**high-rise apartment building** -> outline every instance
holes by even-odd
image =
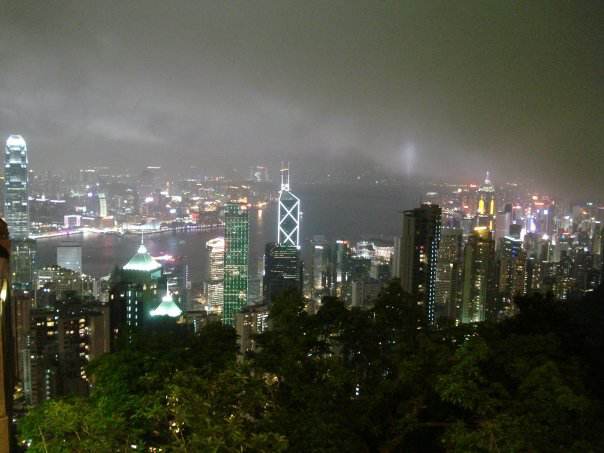
[[[403,226],[403,232],[401,237],[400,278],[402,289],[410,295],[416,303],[424,307],[429,324],[435,324],[436,314],[436,269],[437,257],[440,241],[441,219],[441,209],[438,205],[426,203],[415,209],[404,211]]]
[[[223,311],[223,322],[228,325],[234,326],[236,313],[247,305],[248,297],[248,276],[249,254],[249,215],[245,205],[234,203],[227,203],[225,207],[225,241],[224,264]]]
[[[57,265],[64,268],[80,273],[82,273],[82,247],[78,242],[72,241],[62,241],[57,247]]]
[[[289,167],[285,167],[281,169],[281,188],[279,194],[278,223],[278,236],[277,243],[281,245],[287,245],[295,247],[299,247],[300,225],[300,200],[290,192],[289,171]]]
[[[5,178],[4,211],[5,218],[13,240],[23,240],[29,238],[29,209],[28,196],[29,192],[28,175],[28,165],[27,148],[25,140],[19,135],[12,135],[7,139],[5,151],[5,167],[4,174]]]
[[[463,290],[462,297],[462,308],[461,319],[463,323],[468,323],[484,321],[487,317],[487,313],[493,303],[495,279],[495,246],[492,234],[487,227],[476,227],[474,232],[469,238],[464,250]]]

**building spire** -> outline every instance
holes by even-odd
[[[281,170],[281,191],[288,191],[290,190],[289,177],[289,162],[288,162],[286,167],[282,161]]]

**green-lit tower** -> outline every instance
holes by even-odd
[[[116,340],[123,330],[136,330],[145,329],[153,313],[160,303],[160,287],[163,281],[163,274],[161,265],[149,254],[141,239],[141,243],[136,253],[130,261],[112,275],[110,295],[110,317],[112,341]]]
[[[249,216],[245,205],[230,203],[225,205],[225,240],[224,263],[223,316],[223,322],[228,325],[234,325],[236,313],[247,305],[248,293],[248,272],[249,250]]]

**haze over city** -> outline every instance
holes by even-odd
[[[277,167],[282,160],[291,161],[302,179],[344,168],[353,173],[371,165],[386,167],[391,174],[433,179],[479,181],[487,169],[499,180],[539,183],[543,188],[601,197],[602,185],[597,183],[604,160],[603,146],[604,96],[601,88],[604,69],[604,13],[600,2],[495,3],[475,2],[264,2],[42,2],[5,1],[0,15],[0,53],[4,62],[0,84],[0,130],[3,136],[18,132],[27,138],[35,171],[96,166],[134,168],[142,161],[183,173],[193,164],[202,172],[213,173],[261,163]]]
[[[99,452],[332,452],[555,453],[604,451],[604,188],[600,169],[604,167],[604,2],[356,1],[7,1],[0,2],[0,135],[4,152],[0,188],[0,453]]]

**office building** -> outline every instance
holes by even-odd
[[[160,287],[163,280],[162,266],[149,254],[142,240],[141,244],[132,259],[112,276],[110,296],[112,341],[115,341],[124,330],[144,329],[151,317],[151,312],[156,309],[161,302],[160,295]]]
[[[11,284],[12,288],[22,290],[29,291],[33,290],[36,278],[36,263],[37,245],[36,240],[30,239],[22,239],[20,240],[12,241],[11,264],[11,275],[12,273]]]
[[[5,177],[4,212],[6,221],[13,241],[18,240],[24,240],[29,238],[29,203],[28,199],[29,191],[28,166],[27,148],[25,140],[19,135],[11,135],[6,142],[5,155],[5,169],[4,173]]]
[[[482,185],[478,188],[477,193],[476,221],[475,226],[480,227],[485,227],[490,231],[494,231],[496,213],[495,208],[495,189],[489,178],[489,172],[487,172],[485,180]]]
[[[227,325],[234,326],[236,313],[246,306],[248,301],[249,230],[249,219],[247,206],[235,203],[225,204],[225,242],[224,265],[223,312],[223,322]]]
[[[206,242],[206,250],[208,254],[208,271],[206,276],[205,287],[206,304],[211,307],[219,307],[222,311],[223,299],[224,271],[225,243],[224,237],[217,237]]]
[[[303,288],[302,267],[299,248],[288,245],[281,245],[273,243],[267,243],[265,250],[265,270],[263,280],[263,287],[264,303],[270,304],[273,298],[287,288],[292,288],[302,292]]]
[[[469,238],[464,250],[463,290],[462,295],[462,305],[461,322],[466,323],[479,322],[485,320],[493,302],[495,279],[495,246],[492,234],[487,227],[476,227],[474,232]]]
[[[80,244],[74,241],[62,241],[57,247],[57,265],[64,268],[69,269],[75,272],[82,273],[82,248]]]
[[[290,192],[289,171],[289,167],[281,169],[281,188],[279,194],[278,223],[278,236],[277,243],[281,245],[287,245],[297,247],[299,246],[300,226],[300,200]]]
[[[419,208],[404,211],[403,224],[403,232],[401,237],[400,278],[402,290],[410,294],[416,303],[424,308],[428,323],[434,324],[436,317],[436,267],[437,257],[440,241],[441,219],[441,210],[438,205],[430,204],[422,204]]]
[[[462,286],[461,277],[463,265],[462,246],[463,230],[450,228],[441,228],[441,239],[437,257],[435,292],[436,316],[437,320],[443,317],[456,321],[459,319],[461,307],[461,298]]]

